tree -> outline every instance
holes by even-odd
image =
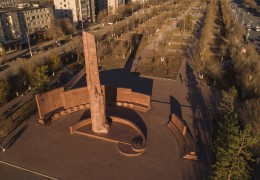
[[[251,147],[258,143],[260,139],[252,137],[251,132],[251,126],[246,126],[243,130],[240,128],[237,115],[233,113],[228,113],[224,118],[224,120],[219,123],[218,129],[214,143],[214,149],[216,156],[216,161],[213,167],[213,174],[212,178],[217,180],[222,179],[250,179],[250,168],[248,162],[252,161],[252,154],[249,149]]]
[[[109,13],[105,10],[103,10],[99,12],[98,15],[98,19],[101,23],[103,26],[106,21],[108,14]]]
[[[234,110],[234,105],[236,98],[238,94],[237,90],[234,86],[232,87],[227,91],[223,91],[223,89],[221,93],[222,95],[222,99],[220,103],[219,109],[224,112],[233,112]]]
[[[56,39],[63,36],[64,34],[60,25],[60,22],[56,20],[57,21],[55,21],[51,23],[51,27],[47,29],[46,29],[44,34],[46,39],[50,40],[52,39]]]
[[[245,125],[251,125],[252,129],[252,135],[255,137],[260,137],[260,98],[256,98],[254,99],[248,100],[244,102],[242,106],[239,110],[239,113],[242,118],[244,126]],[[260,153],[260,142],[253,147],[254,152],[259,155]]]
[[[77,31],[76,30],[74,26],[71,21],[67,18],[65,19],[61,19],[59,22],[63,32],[65,32],[63,33],[67,35],[71,34],[73,34]]]
[[[32,89],[34,93],[41,93],[45,91],[46,90],[47,90],[50,80],[50,79],[47,74],[48,70],[48,66],[42,66],[40,67],[36,67],[36,69],[35,73],[32,78],[31,83]]]
[[[9,93],[10,87],[7,81],[3,80],[0,80],[0,105],[3,105],[6,101],[7,97]]]
[[[186,16],[185,23],[185,29],[187,29],[189,31],[193,30],[192,29],[193,24],[192,19],[192,18],[191,14],[190,14]]]
[[[59,55],[56,53],[54,53],[50,58],[51,63],[51,67],[53,71],[53,72],[59,70],[61,66],[61,61]]]

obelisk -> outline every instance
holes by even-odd
[[[104,95],[103,95],[100,83],[99,74],[98,68],[97,57],[96,43],[94,35],[91,34],[87,32],[83,31],[83,43],[85,60],[86,72],[87,86],[89,94],[90,104],[90,108],[92,124],[92,131],[96,133],[107,133],[108,131],[108,125],[106,124],[105,105]]]

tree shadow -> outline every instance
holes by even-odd
[[[195,77],[189,64],[187,62],[186,64],[186,77],[188,82],[190,82],[188,85],[188,92],[187,99],[192,107],[194,107],[195,108],[191,108],[192,112],[191,116],[193,129],[193,136],[196,143],[196,145],[198,149],[198,155],[200,160],[201,166],[199,166],[198,173],[203,177],[204,177],[208,176],[211,170],[212,152],[211,135],[212,137],[212,118],[209,112],[204,98],[202,95],[201,87],[200,86],[200,82],[196,80],[196,77]],[[205,167],[208,167],[207,172],[205,172]]]
[[[18,140],[28,127],[30,125],[27,124],[25,125],[12,137],[9,141],[6,146],[7,148],[11,148],[11,146],[15,144],[17,140]]]
[[[140,77],[140,74],[136,73],[132,73],[127,71],[124,69],[114,69],[116,70],[112,70],[100,71],[100,77],[101,85],[116,87],[129,88],[133,90],[131,91],[142,93],[147,95],[151,95],[152,94],[153,80],[148,78]],[[82,76],[82,78],[77,82],[73,88],[78,88],[87,86],[86,85],[86,76]]]
[[[18,107],[21,102],[20,100],[19,102],[14,104],[2,113],[2,117],[3,116],[6,118],[10,117],[10,114],[20,108]]]
[[[171,115],[173,113],[177,116],[182,120],[182,115],[181,106],[179,102],[172,96],[170,96],[170,111]]]

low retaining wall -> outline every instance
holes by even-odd
[[[180,119],[174,114],[172,114],[171,117],[171,122],[181,131],[184,136],[186,134],[187,128],[183,121]]]
[[[197,154],[196,151],[196,146],[194,140],[190,134],[188,133],[187,132],[187,127],[182,120],[178,118],[175,114],[172,114],[171,116],[171,120],[168,124],[169,129],[174,135],[178,143],[179,148],[183,155],[182,156],[183,158],[191,160],[198,160]]]

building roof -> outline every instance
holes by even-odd
[[[47,6],[30,6],[28,7],[21,7],[23,8],[14,7],[0,8],[0,14],[2,14],[10,12],[15,12],[24,11],[37,9],[48,8]]]

